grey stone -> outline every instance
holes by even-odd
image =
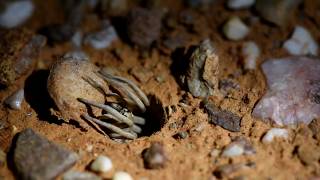
[[[32,129],[28,128],[21,132],[17,136],[16,143],[13,150],[13,160],[15,168],[18,174],[19,179],[44,180],[49,179],[53,179],[64,171],[71,167],[78,159],[77,154],[69,151],[62,147],[50,141],[34,132]]]
[[[205,109],[209,116],[209,122],[222,127],[223,128],[233,132],[239,132],[241,127],[240,125],[241,123],[241,118],[237,115],[231,112],[226,110],[222,110],[217,107],[213,104],[209,102],[205,102]]]
[[[187,86],[191,94],[196,97],[202,97],[202,98],[213,95],[217,91],[219,82],[218,78],[219,70],[219,57],[216,53],[214,49],[210,40],[207,39],[200,43],[200,44],[194,51],[191,56],[189,64],[189,67],[187,72],[186,79]]]

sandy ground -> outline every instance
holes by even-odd
[[[271,25],[263,21],[256,21],[251,17],[256,15],[249,10],[232,11],[224,9],[223,2],[218,2],[208,10],[202,11],[188,10],[197,17],[195,32],[191,32],[179,24],[173,33],[185,35],[187,40],[185,44],[186,48],[197,43],[205,38],[210,38],[219,52],[220,60],[220,79],[232,79],[240,85],[240,89],[233,89],[227,97],[220,101],[214,97],[210,98],[222,108],[230,111],[242,117],[241,132],[231,132],[220,127],[208,123],[208,117],[203,108],[200,99],[195,98],[179,85],[176,78],[171,70],[176,59],[156,48],[151,51],[149,56],[141,58],[137,49],[120,40],[107,49],[97,51],[85,46],[84,51],[88,53],[92,61],[101,67],[109,67],[114,69],[124,76],[134,81],[149,95],[155,94],[167,109],[174,106],[176,110],[168,114],[168,118],[161,128],[150,136],[144,136],[130,142],[122,144],[115,142],[99,133],[94,128],[84,131],[74,122],[67,123],[58,120],[51,116],[49,109],[54,106],[46,91],[46,79],[48,75],[50,64],[58,57],[72,48],[69,42],[45,47],[41,52],[36,70],[28,78],[25,84],[27,97],[19,111],[11,110],[0,103],[0,119],[9,123],[13,130],[13,134],[29,127],[46,137],[50,140],[78,153],[81,158],[72,169],[83,171],[87,170],[90,162],[98,155],[102,154],[110,157],[114,165],[114,170],[107,174],[100,174],[105,178],[111,178],[113,173],[117,170],[125,170],[137,179],[214,179],[213,173],[218,167],[226,164],[247,163],[252,164],[251,168],[242,169],[229,174],[226,179],[307,179],[314,177],[320,177],[320,166],[319,161],[304,162],[298,155],[297,149],[304,148],[306,157],[320,152],[320,134],[309,126],[301,125],[296,128],[290,129],[290,136],[288,140],[278,139],[270,144],[263,144],[260,139],[273,125],[251,117],[251,113],[254,106],[266,90],[266,86],[262,72],[258,69],[254,71],[243,71],[242,66],[242,60],[239,50],[243,41],[252,40],[256,42],[262,50],[262,54],[259,58],[259,64],[268,58],[283,57],[288,55],[278,44],[287,39],[296,24],[302,25],[309,29],[319,43],[320,37],[320,16],[315,16],[315,9],[311,4],[313,0],[309,0],[306,7],[299,10],[290,21],[288,26],[280,28]],[[250,22],[251,32],[245,40],[234,42],[226,40],[220,33],[220,27],[226,19],[233,15],[237,15]],[[211,156],[212,149],[221,150],[237,136],[246,137],[252,144],[256,151],[255,155],[244,155],[232,158],[216,157]],[[141,152],[153,142],[159,142],[163,144],[169,160],[164,169],[150,170],[144,168]],[[54,6],[45,8],[44,3],[38,3],[42,8],[36,12],[32,20],[28,25],[31,29],[35,29],[44,24],[48,24],[59,20],[56,15]],[[18,87],[24,83],[19,82],[10,88],[0,91],[0,98],[1,102]],[[4,164],[0,169],[1,176],[5,179],[13,179],[13,174]],[[177,139],[173,137],[176,133],[184,130],[190,134],[186,139]],[[87,16],[83,26],[89,29],[93,17]],[[316,20],[309,19],[303,12],[313,15]],[[141,75],[143,79],[139,81],[135,76],[139,76],[140,71],[146,73]],[[172,5],[172,9],[180,9],[179,3]],[[3,143],[10,143],[8,138],[2,138]],[[319,124],[313,123],[313,127],[320,128]],[[93,147],[92,151],[87,150],[89,146]],[[40,16],[46,11],[46,17]],[[178,18],[177,12],[172,16]],[[156,117],[147,120],[153,121]],[[115,50],[120,53],[115,55]]]

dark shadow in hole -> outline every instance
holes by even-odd
[[[167,118],[165,110],[162,103],[161,102],[155,95],[150,95],[149,97],[150,105],[151,106],[147,107],[147,111],[142,115],[146,120],[146,124],[142,126],[141,125],[142,130],[141,135],[140,133],[139,137],[144,136],[149,136],[156,132],[160,131],[161,129],[167,121]]]
[[[127,18],[122,16],[116,16],[111,18],[111,24],[114,26],[119,37],[122,41],[128,44],[129,44],[133,45],[132,44],[128,35],[127,30]]]
[[[25,85],[25,99],[36,112],[38,115],[39,120],[46,121],[50,123],[61,125],[64,121],[60,120],[56,117],[51,114],[50,109],[51,108],[56,108],[54,102],[51,98],[47,90],[47,81],[49,74],[49,70],[40,70],[33,72],[27,79]]]
[[[171,55],[172,64],[170,68],[171,72],[173,75],[177,83],[184,89],[186,89],[185,84],[184,85],[181,79],[181,76],[185,75],[187,73],[189,65],[189,60],[191,56],[193,51],[195,50],[196,46],[192,46],[187,50],[187,52],[185,48],[178,48],[173,51]]]

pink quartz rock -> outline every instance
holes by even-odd
[[[311,57],[293,56],[281,59],[271,59],[262,64],[262,69],[266,77],[268,89],[266,93],[254,108],[252,115],[255,117],[265,120],[271,120],[280,125],[289,125],[301,123],[309,124],[314,119],[320,117],[320,58]]]

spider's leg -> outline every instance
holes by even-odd
[[[89,105],[94,106],[100,108],[104,110],[108,113],[115,117],[118,120],[126,124],[131,127],[134,123],[132,120],[127,117],[123,115],[122,114],[112,107],[108,105],[101,104],[88,100],[82,98],[78,98],[79,101]]]
[[[137,137],[137,135],[133,133],[126,131],[118,127],[106,122],[104,122],[96,118],[90,117],[90,116],[86,114],[87,115],[83,115],[83,116],[86,120],[91,121],[97,124],[107,128],[116,133],[126,138],[131,139],[136,139]]]

